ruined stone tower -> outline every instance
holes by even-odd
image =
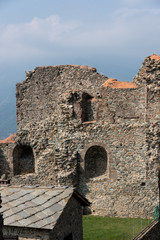
[[[43,67],[38,67],[33,71],[26,73],[26,80],[17,84],[16,92],[17,104],[17,125],[18,129],[15,142],[0,143],[1,177],[4,173],[7,179],[11,179],[11,184],[73,185],[92,202],[91,212],[95,214],[116,216],[145,217],[152,214],[158,202],[158,185],[157,172],[160,167],[160,56],[153,55],[146,58],[139,72],[131,82],[120,82],[114,79],[110,79],[98,73],[95,68],[71,65],[67,65]]]

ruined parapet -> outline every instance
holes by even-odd
[[[61,95],[69,90],[81,90],[89,93],[89,95],[96,96],[99,89],[103,82],[107,80],[107,77],[104,76],[97,73],[96,69],[91,67],[71,65],[63,65],[59,66],[38,67],[33,71],[26,73],[26,80],[21,83],[18,83],[16,87],[17,109],[17,119],[18,131],[26,129],[29,122],[36,123],[40,121],[53,114],[59,98]]]
[[[144,122],[145,120],[145,102],[144,87],[140,87],[133,82],[124,82],[118,81],[115,79],[109,79],[104,83],[102,84],[101,89],[101,93],[102,95],[100,104],[99,109],[99,118],[103,119],[106,122],[116,123],[115,124]]]
[[[139,72],[135,77],[133,81],[138,85],[141,87],[144,86],[145,88],[145,102],[146,118],[146,122],[153,122],[160,121],[160,56],[158,55],[153,55],[146,58]]]
[[[152,55],[145,58],[143,63],[137,75],[134,77],[133,82],[138,85],[148,84],[147,85],[153,84],[152,87],[159,85],[159,80],[160,62],[160,56],[158,55]]]

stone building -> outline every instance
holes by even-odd
[[[48,240],[83,240],[82,223],[82,206],[89,206],[89,202],[79,194],[71,188],[63,187],[58,188],[51,186],[44,187],[32,186],[6,186],[8,185],[0,187],[3,202],[1,212],[3,212],[4,221],[3,232],[5,240],[17,240],[35,239]]]
[[[0,240],[1,240],[5,239],[3,237],[3,231],[2,233],[3,227],[3,216],[0,212]],[[0,207],[1,209],[1,204],[2,202],[1,197],[1,193],[0,196]]]
[[[127,217],[140,217],[152,216],[155,207],[158,203],[158,180],[157,173],[160,168],[160,56],[154,55],[146,58],[138,73],[131,82],[121,82],[114,79],[110,79],[98,73],[95,68],[72,65],[38,67],[34,70],[26,73],[26,80],[16,85],[17,110],[17,132],[15,141],[10,143],[5,141],[0,143],[1,174],[6,181],[10,180],[11,184],[42,185],[66,185],[75,187],[92,202],[91,211],[94,214]]]

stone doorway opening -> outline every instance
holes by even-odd
[[[16,175],[21,175],[29,173],[34,173],[35,171],[35,161],[33,151],[31,147],[30,146],[22,145],[18,145],[20,146],[16,146],[13,152],[13,174]]]
[[[101,146],[96,145],[91,147],[86,151],[85,158],[84,157],[85,163],[85,173],[86,177],[90,178],[94,178],[95,177],[100,176],[106,173],[107,167],[107,153],[105,149]]]

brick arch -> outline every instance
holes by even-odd
[[[114,161],[113,163],[112,153],[109,147],[105,144],[101,142],[96,142],[98,141],[94,142],[93,142],[86,145],[82,151],[80,155],[81,155],[81,157],[82,161],[81,166],[84,170],[84,172],[86,168],[85,163],[85,158],[88,150],[95,146],[101,147],[100,148],[101,150],[102,148],[105,154],[105,151],[107,156],[106,167],[104,163],[104,165],[105,171],[102,170],[101,175],[105,174],[106,176],[106,173],[109,178],[113,178],[116,179],[117,177],[117,172],[114,167],[113,165]],[[104,156],[104,160],[105,162],[105,158]]]
[[[16,175],[22,175],[30,173],[34,173],[35,171],[35,159],[32,147],[28,145],[18,145],[14,148],[13,153],[13,174]]]

